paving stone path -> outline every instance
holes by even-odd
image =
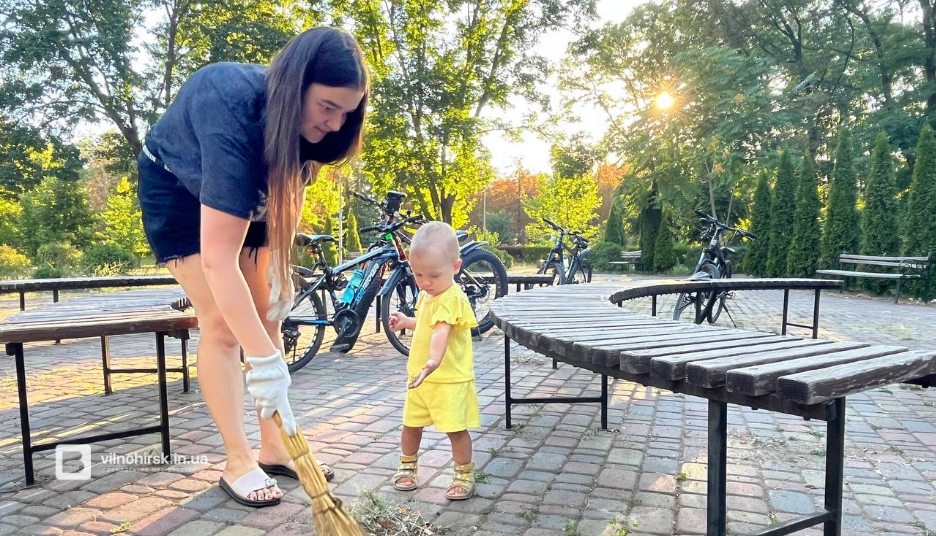
[[[705,526],[706,401],[617,380],[611,387],[609,431],[600,431],[596,404],[520,406],[514,409],[514,429],[503,428],[503,337],[495,330],[474,348],[483,426],[472,434],[480,481],[475,499],[452,504],[443,497],[452,475],[450,449],[444,434],[426,432],[420,459],[420,490],[406,493],[394,491],[388,482],[397,464],[406,362],[380,335],[369,331],[349,355],[322,354],[294,376],[290,396],[298,419],[315,453],[335,468],[334,492],[350,504],[361,501],[364,490],[374,490],[380,505],[402,505],[409,521],[418,515],[444,534],[559,536],[702,534]],[[173,453],[190,457],[205,456],[204,465],[140,466],[118,471],[103,462],[93,466],[91,481],[55,480],[53,452],[35,455],[38,483],[24,486],[13,362],[0,359],[0,534],[113,534],[226,536],[313,534],[308,499],[296,482],[280,478],[286,497],[280,506],[255,511],[235,504],[216,486],[223,467],[221,441],[194,382],[192,392],[183,395],[180,375],[171,375],[169,387]],[[845,534],[936,535],[936,391],[894,385],[849,398],[846,445]],[[729,531],[742,534],[814,510],[821,505],[824,481],[824,423],[732,406],[729,411]],[[35,439],[64,439],[94,430],[118,430],[157,422],[155,375],[114,375],[114,395],[103,396],[98,340],[67,341],[27,346],[29,398]],[[821,337],[901,344],[917,348],[936,347],[936,308],[828,293],[822,296]],[[598,393],[598,377],[563,364],[555,372],[546,358],[521,348],[512,349],[515,396],[574,396]],[[740,293],[731,303],[732,314],[741,327],[776,331],[780,321],[781,292]],[[156,338],[142,335],[113,338],[110,349],[119,366],[153,366]],[[159,452],[157,434],[94,445],[95,461],[106,455]],[[812,312],[812,293],[791,294],[791,317],[807,320]],[[258,441],[256,418],[245,399],[248,434]],[[16,300],[0,300],[0,317],[15,310]],[[637,301],[627,306],[647,312],[650,304]]]

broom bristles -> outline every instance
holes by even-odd
[[[314,457],[310,452],[305,437],[297,426],[296,432],[294,436],[287,435],[282,426],[282,421],[279,413],[274,413],[274,419],[280,429],[284,445],[294,461],[301,485],[312,500],[313,520],[317,533],[321,536],[366,536],[355,519],[345,512],[342,506],[342,502],[331,494],[326,480]]]

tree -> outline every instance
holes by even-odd
[[[622,246],[626,245],[626,241],[624,229],[623,212],[620,199],[612,202],[609,216],[605,233],[604,241],[614,243]]]
[[[814,275],[817,265],[820,252],[821,232],[819,221],[821,206],[818,194],[817,176],[811,157],[806,153],[799,171],[793,230],[790,250],[788,254],[786,271],[789,276],[796,277],[810,277]]]
[[[871,169],[865,186],[864,209],[862,216],[862,253],[869,255],[897,255],[900,251],[900,241],[898,220],[894,166],[886,134],[882,131],[877,137],[871,159]]]
[[[131,253],[139,259],[149,254],[150,249],[142,228],[141,211],[138,204],[138,198],[127,177],[122,177],[108,199],[105,208],[101,213],[100,217],[103,229],[97,232],[97,238],[101,240],[106,244],[113,244]]]
[[[348,206],[347,227],[346,231],[347,233],[346,250],[349,252],[361,252],[363,249],[359,236],[357,220],[353,211]]]
[[[771,173],[767,170],[762,170],[759,174],[753,202],[754,203],[751,232],[756,238],[750,242],[744,262],[745,271],[749,274],[757,276],[765,276],[767,272],[767,262],[769,254],[771,201],[772,200],[770,184]]]
[[[338,254],[336,244],[336,242],[328,241],[322,243],[321,246],[325,256],[326,261],[329,265],[334,266],[338,263]],[[335,236],[334,229],[331,217],[326,217],[324,227],[322,234]]]
[[[641,255],[639,266],[641,270],[648,271],[652,271],[654,267],[654,260],[657,238],[662,222],[662,213],[659,203],[658,195],[655,191],[651,191],[645,194],[644,205],[639,216],[639,239]]]
[[[20,222],[23,245],[22,251],[33,258],[41,246],[56,243],[60,244],[69,243],[81,249],[88,244],[93,228],[93,219],[88,208],[87,193],[83,186],[76,181],[67,181],[52,177],[47,177],[33,190],[24,194],[21,199],[22,211]]]
[[[542,240],[555,232],[544,222],[543,218],[549,219],[555,223],[571,231],[582,231],[586,237],[594,237],[598,228],[590,223],[600,202],[595,183],[589,175],[578,177],[566,178],[555,175],[547,176],[543,175],[538,182],[538,189],[541,194],[537,197],[527,197],[523,199],[523,208],[532,220],[525,231],[532,240]]]
[[[859,251],[860,237],[860,220],[857,208],[858,192],[857,181],[854,166],[854,156],[850,133],[847,128],[842,128],[839,133],[835,157],[835,164],[830,183],[826,219],[822,242],[820,264],[824,266],[832,266],[836,264],[839,255],[843,253],[855,253]]]
[[[917,156],[914,169],[907,210],[907,236],[906,251],[909,255],[920,256],[925,256],[932,252],[936,252],[936,140],[932,129],[926,124],[921,131],[916,152]]]
[[[416,3],[333,1],[337,18],[348,17],[358,22],[355,30],[375,74],[373,85],[374,111],[370,119],[369,151],[365,156],[366,170],[376,192],[382,193],[394,187],[410,190],[420,212],[458,227],[465,223],[476,193],[494,177],[487,153],[480,141],[482,133],[496,126],[482,116],[490,108],[506,108],[512,96],[523,96],[534,102],[543,100],[536,87],[548,74],[546,61],[535,53],[540,36],[558,27],[572,27],[593,14],[593,1],[536,0],[494,3],[477,0],[429,0]]]
[[[794,220],[797,181],[793,163],[789,151],[781,151],[776,175],[776,183],[774,188],[771,202],[769,250],[766,271],[768,277],[782,277],[787,270],[787,257],[792,239]]]
[[[658,230],[654,247],[653,260],[653,271],[659,273],[665,272],[676,265],[677,259],[673,249],[673,241],[672,232],[665,213],[661,212],[661,221]]]

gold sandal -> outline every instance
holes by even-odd
[[[454,475],[452,483],[448,489],[446,497],[451,500],[465,500],[470,498],[474,495],[475,481],[474,464],[470,462],[466,464],[454,464]],[[453,491],[459,488],[465,490],[465,494],[461,495],[454,495]]]
[[[393,476],[393,485],[396,490],[403,491],[410,491],[418,488],[417,475],[417,466],[418,454],[412,455],[400,455],[400,464],[397,471]],[[411,484],[407,485],[400,484],[400,480],[405,477],[411,479]]]

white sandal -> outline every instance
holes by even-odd
[[[266,500],[252,500],[247,498],[250,494],[276,485],[277,481],[269,476],[259,468],[251,471],[242,476],[231,484],[227,483],[222,476],[219,482],[220,487],[238,503],[246,506],[258,508],[273,506],[280,504],[282,498],[277,498]]]

